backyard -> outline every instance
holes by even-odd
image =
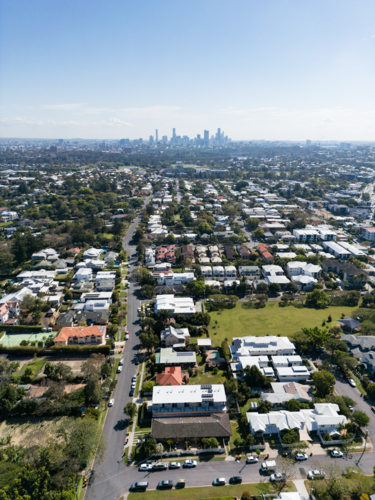
[[[325,309],[319,310],[307,308],[298,308],[293,306],[283,307],[279,307],[277,302],[268,303],[264,308],[258,309],[248,308],[246,303],[240,302],[232,309],[226,309],[216,312],[210,312],[211,319],[210,326],[210,336],[214,345],[219,346],[226,337],[231,342],[233,337],[254,336],[264,336],[269,335],[293,337],[297,333],[304,327],[309,328],[317,326],[321,327],[323,320],[327,321],[329,315],[332,315],[332,323],[327,323],[328,326],[335,326],[343,313],[348,318],[354,309],[350,307],[329,307]]]

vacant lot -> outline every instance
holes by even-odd
[[[219,499],[224,500],[235,497],[241,498],[243,491],[249,491],[251,495],[258,495],[270,493],[274,493],[275,491],[271,483],[252,483],[239,485],[215,487],[208,487],[186,488],[178,490],[175,489],[159,491],[155,490],[144,493],[130,493],[127,500],[187,500],[210,499]],[[289,489],[285,488],[284,491],[295,491],[294,485],[291,483],[286,483]]]
[[[231,309],[225,309],[221,312],[211,312],[210,335],[214,345],[219,346],[226,337],[231,343],[232,337],[278,335],[292,337],[304,327],[310,327],[321,326],[323,321],[328,319],[329,314],[332,316],[332,322],[328,325],[335,326],[343,313],[346,317],[350,316],[354,308],[346,307],[329,307],[323,310],[318,310],[306,308],[297,308],[292,306],[284,307],[279,307],[277,302],[268,303],[265,308],[259,309],[250,309],[246,307],[246,303],[241,302],[237,304],[235,308]]]
[[[45,359],[37,359],[22,365],[21,369],[17,373],[13,374],[13,378],[15,382],[21,383],[22,381],[22,377],[24,374],[27,368],[31,368],[32,372],[31,378],[36,377],[42,370],[46,361]]]
[[[28,447],[36,445],[45,445],[47,439],[53,437],[56,433],[57,430],[67,417],[62,417],[52,418],[44,417],[42,418],[9,418],[1,422],[0,427],[0,439],[6,440],[8,435],[12,436],[11,444]]]
[[[59,363],[63,363],[65,365],[69,366],[72,370],[73,375],[76,376],[81,374],[81,370],[82,364],[88,359],[74,359],[72,360],[60,359],[56,358],[52,358],[48,359],[48,361],[55,365],[55,364]]]

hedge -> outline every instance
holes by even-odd
[[[43,332],[42,331],[42,326],[37,326],[17,325],[2,325],[1,330],[11,334],[12,333],[45,333]],[[51,334],[53,332],[44,332],[47,334]]]

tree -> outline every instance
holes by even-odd
[[[259,369],[257,366],[253,365],[250,367],[246,367],[245,371],[244,372],[244,380],[246,384],[250,387],[261,387],[265,386],[268,382],[267,377],[263,375],[263,374]]]
[[[302,328],[302,332],[308,337],[311,344],[315,347],[322,347],[325,343],[330,337],[330,335],[327,329],[321,329],[317,327],[313,327],[315,328]]]
[[[272,294],[278,294],[281,290],[281,285],[278,283],[272,283],[269,285],[269,289]]]
[[[314,291],[308,294],[307,297],[306,302],[306,306],[318,309],[322,309],[328,307],[329,303],[329,298],[327,294],[322,290],[314,290]]]
[[[97,403],[100,401],[102,394],[102,390],[98,380],[98,377],[96,375],[92,375],[87,378],[85,389],[85,392],[86,402],[90,404],[91,403]]]
[[[129,417],[132,422],[135,416],[136,416],[138,411],[136,403],[130,402],[124,407],[124,413],[129,416]]]
[[[288,411],[294,411],[298,412],[301,408],[301,404],[299,400],[295,399],[291,399],[287,401],[286,406],[286,407]]]
[[[52,378],[54,370],[54,367],[52,363],[51,362],[47,362],[44,368],[44,374],[45,374],[47,378]]]
[[[140,293],[142,298],[152,298],[155,293],[155,289],[154,286],[150,285],[144,285],[141,289]]]
[[[267,294],[269,290],[269,288],[267,284],[265,283],[259,283],[257,286],[257,292],[260,294]]]
[[[299,437],[297,431],[294,429],[290,429],[283,435],[282,439],[282,443],[285,444],[291,444],[298,443],[299,439]]]
[[[323,398],[332,393],[335,383],[335,378],[333,374],[325,370],[321,370],[313,373],[312,378],[314,382],[316,390],[316,395]]]
[[[105,362],[105,357],[103,354],[99,353],[95,353],[90,356],[90,358],[81,366],[81,371],[85,377],[95,376],[99,376],[100,375],[102,366]]]
[[[285,486],[287,482],[294,478],[295,472],[295,461],[290,457],[282,457],[279,462],[279,467],[278,465],[279,471],[283,476],[283,481],[275,483],[274,486],[276,490],[279,494]],[[294,430],[295,434],[297,434]]]
[[[141,342],[142,348],[146,349],[149,351],[153,350],[155,348],[159,345],[159,338],[154,334],[150,333],[146,334],[147,333],[143,333],[139,335],[139,338]]]
[[[35,297],[31,296],[33,295],[27,294],[29,295],[25,295],[22,300],[21,305],[22,310],[29,311],[31,311],[33,308],[35,304]]]
[[[169,447],[170,452],[174,444],[174,441],[172,439],[168,439],[170,440],[167,440],[167,443]]]
[[[357,410],[355,410],[352,414],[352,419],[359,428],[362,428],[366,426],[370,421],[370,419],[367,414],[361,411]]]
[[[373,398],[374,396],[375,398],[375,383],[373,382],[374,383],[370,383],[367,387],[367,392],[369,396]]]
[[[202,444],[204,449],[215,449],[219,447],[219,443],[217,439],[215,438],[203,438],[202,440]]]
[[[296,285],[295,286],[293,282],[289,282],[287,285],[286,283],[285,290],[290,292],[295,293],[298,291],[298,287]]]
[[[263,238],[264,236],[264,230],[261,228],[257,228],[259,229],[254,230],[252,233],[254,237],[258,240]]]
[[[272,404],[268,401],[260,401],[259,405],[258,406],[258,412],[261,413],[269,413],[272,409]]]
[[[187,285],[185,291],[186,294],[195,297],[203,296],[203,295],[205,291],[205,284],[204,280],[193,280],[195,281],[190,281]]]
[[[252,497],[249,491],[245,490],[246,491],[243,491],[241,498],[241,500],[252,500]]]

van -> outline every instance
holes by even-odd
[[[145,491],[149,484],[147,481],[142,481],[144,482],[137,482],[133,483],[130,487],[131,490],[138,491]]]
[[[153,470],[167,470],[169,464],[165,462],[155,462],[157,463],[153,464]]]

